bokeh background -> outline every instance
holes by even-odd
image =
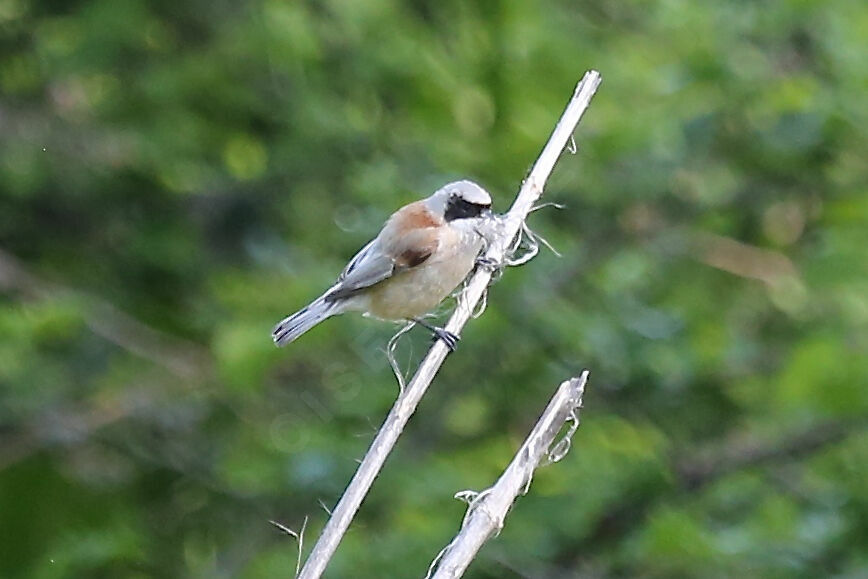
[[[866,577],[868,564],[868,3],[858,0],[702,1],[302,0],[0,0],[0,577],[288,577],[295,571],[296,544],[267,523],[272,518],[298,530],[306,516],[309,548],[355,468],[398,390],[382,350],[395,327],[349,316],[332,320],[283,351],[272,347],[271,324],[317,295],[394,209],[457,177],[475,178],[493,193],[496,208],[505,211],[585,69],[600,69],[604,82],[577,134],[580,153],[561,157],[546,198],[568,206],[534,213],[529,224],[560,250],[508,271],[490,291],[488,311],[468,327],[386,466],[329,568],[329,577],[419,577],[457,529],[464,511],[453,492],[487,487],[503,469],[560,381],[586,367],[593,371],[581,427],[568,457],[538,472],[529,495],[518,501],[502,534],[482,551],[468,575],[475,578],[658,577]],[[411,369],[430,343],[422,331],[399,348],[401,363]]]

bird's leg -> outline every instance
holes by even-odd
[[[461,337],[448,331],[443,328],[431,325],[420,318],[414,318],[411,320],[430,330],[433,334],[435,338],[443,341],[450,351],[454,352]]]

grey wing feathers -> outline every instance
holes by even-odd
[[[376,284],[392,276],[395,270],[394,260],[382,253],[377,245],[378,240],[376,239],[369,243],[353,257],[341,274],[335,286],[324,296],[326,300],[330,301],[340,298],[348,297],[361,290]]]
[[[326,301],[333,301],[337,299],[351,296],[364,289],[386,280],[398,272],[416,267],[427,261],[438,247],[438,238],[435,227],[427,226],[411,231],[406,231],[397,239],[393,216],[385,226],[380,235],[365,246],[351,259],[334,286],[324,297]]]
[[[338,281],[342,281],[351,273],[352,273],[371,251],[373,246],[379,241],[375,238],[368,243],[361,249],[357,253],[349,262],[339,276]]]

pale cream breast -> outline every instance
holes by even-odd
[[[399,273],[371,288],[367,295],[367,312],[376,317],[396,320],[422,316],[436,308],[463,280],[474,267],[476,258],[482,246],[483,240],[476,234],[448,229],[440,241],[440,247],[429,260],[418,266]]]

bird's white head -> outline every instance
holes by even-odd
[[[459,219],[469,219],[485,217],[490,215],[492,201],[488,192],[476,183],[468,180],[460,180],[448,184],[439,189],[426,200],[427,207],[435,214],[441,216],[448,222]]]

